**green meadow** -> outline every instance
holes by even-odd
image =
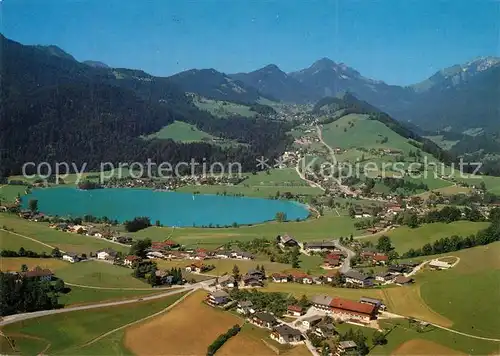
[[[233,186],[215,185],[187,186],[179,188],[177,191],[184,192],[198,192],[202,194],[218,194],[239,195],[259,197],[267,198],[276,196],[277,193],[281,193],[289,192],[293,194],[314,196],[323,193],[320,189],[315,187],[311,187],[299,177],[294,168],[284,168],[282,169],[272,169],[267,172],[264,171],[249,175],[248,178],[238,184]]]
[[[14,203],[18,195],[20,196],[24,195],[27,187],[22,185],[0,185],[0,205],[5,202],[10,203]]]
[[[49,254],[52,250],[48,247],[41,244],[28,239],[24,238],[7,231],[0,230],[0,249],[7,250],[11,250],[18,251],[22,246],[26,250],[34,251],[40,253],[45,252]]]
[[[201,142],[205,141],[208,142],[213,140],[214,136],[200,130],[194,125],[179,121],[174,121],[174,122],[163,128],[159,131],[145,137],[147,139],[171,139],[177,142],[183,142],[187,143],[192,142]]]
[[[317,219],[315,218],[299,222],[272,222],[249,226],[245,226],[230,228],[180,228],[152,227],[145,229],[133,234],[138,238],[150,238],[155,241],[162,241],[169,237],[182,244],[190,246],[197,246],[211,248],[236,240],[245,241],[260,237],[271,239],[275,239],[277,235],[289,234],[301,241],[315,241],[330,240],[335,237],[355,235],[360,233],[354,226],[355,221],[349,217],[345,216],[338,216],[332,213],[323,216]]]
[[[58,314],[28,320],[8,325],[2,328],[2,332],[15,341],[16,350],[23,355],[36,355],[42,352],[51,354],[68,355],[79,354],[86,343],[107,332],[163,310],[185,294],[181,293],[152,301],[135,303],[132,307],[128,305],[109,307]],[[7,353],[2,350],[2,354]]]
[[[256,112],[250,110],[249,106],[239,104],[225,101],[215,100],[205,98],[201,97],[198,97],[193,100],[193,102],[199,109],[210,112],[213,115],[219,117],[226,118],[231,116],[238,115],[245,117],[255,117]]]
[[[432,243],[438,239],[455,235],[462,236],[466,236],[477,233],[478,231],[487,227],[489,223],[461,221],[450,223],[439,223],[425,224],[413,229],[406,226],[399,227],[384,234],[391,238],[392,244],[397,252],[401,254],[407,251],[411,248],[416,249],[421,247],[427,243]],[[370,241],[376,244],[379,236],[371,236],[362,239],[362,241]]]
[[[114,290],[98,289],[69,286],[70,290],[68,293],[59,295],[59,302],[67,307],[71,306],[80,305],[91,304],[130,299],[156,294],[164,292],[164,290],[153,289],[149,290]]]
[[[453,322],[453,329],[474,335],[500,339],[500,306],[498,302],[500,287],[500,241],[490,244],[447,254],[459,257],[460,261],[454,268],[444,271],[426,271],[420,278],[420,292],[423,299],[433,310],[449,319]]]
[[[94,261],[87,261],[73,264],[69,263],[64,267],[57,270],[56,276],[61,278],[65,281],[75,284],[88,286],[99,287],[124,288],[150,288],[150,285],[132,276],[133,270],[129,268],[115,265],[109,263]]]
[[[4,213],[0,213],[0,219],[1,225],[13,229],[15,233],[33,238],[39,241],[58,248],[65,252],[85,253],[88,255],[92,252],[108,247],[112,248],[117,251],[128,252],[128,247],[113,243],[106,240],[77,234],[64,232],[49,228],[47,223],[37,223],[22,219],[14,215]],[[23,247],[29,240],[16,235],[19,243],[18,248]]]

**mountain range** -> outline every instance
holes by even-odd
[[[295,72],[285,73],[276,65],[272,64],[248,73],[225,74],[212,70],[191,70],[169,77],[186,90],[217,99],[236,97],[237,101],[252,102],[259,96],[290,103],[314,103],[325,97],[334,96],[344,92],[350,92],[398,119],[431,131],[444,129],[459,132],[472,128],[490,129],[498,127],[500,115],[500,58],[492,57],[482,57],[470,62],[441,70],[422,82],[408,86],[390,85],[384,82],[364,77],[359,72],[343,63],[337,63],[327,58],[320,59],[307,68]]]
[[[206,97],[243,103],[266,103],[263,99],[296,103],[317,103],[312,112],[326,106],[340,106],[378,114],[387,113],[403,122],[405,128],[421,136],[426,132],[441,129],[450,134],[473,128],[483,128],[482,132],[499,132],[499,107],[500,60],[496,58],[483,58],[441,71],[425,81],[409,87],[393,86],[364,77],[352,68],[324,58],[303,70],[286,74],[273,64],[251,73],[224,74],[213,69],[191,70],[168,77],[157,77],[139,70],[110,67],[99,61],[80,62],[57,46],[27,46],[0,36],[1,64],[0,69],[1,84],[0,149],[2,162],[0,169],[9,174],[18,174],[23,163],[29,161],[47,161],[73,160],[77,163],[87,162],[91,168],[104,161],[118,162],[139,160],[145,157],[173,162],[206,157],[222,162],[229,159],[241,162],[248,169],[255,168],[255,156],[277,157],[291,139],[287,134],[294,122],[273,120],[261,115],[251,118],[233,115],[224,119],[198,108],[186,92],[193,92]],[[168,140],[154,140],[146,142],[141,138],[158,131],[176,120],[191,124],[212,135],[244,144],[231,147],[221,147],[204,143],[183,144]],[[384,116],[389,126],[400,128]]]
[[[236,115],[228,118],[219,118],[197,108],[183,90],[172,79],[152,76],[142,71],[122,68],[111,68],[99,62],[81,63],[58,47],[52,46],[27,46],[0,36],[1,63],[0,68],[1,87],[0,94],[1,109],[0,122],[0,177],[19,173],[24,162],[71,162],[80,166],[86,164],[88,169],[99,169],[100,162],[143,162],[147,157],[157,162],[169,162],[173,165],[179,162],[202,161],[206,158],[212,162],[240,162],[247,171],[255,169],[255,158],[262,156],[276,158],[291,140],[286,133],[292,128],[290,123],[265,119],[258,117],[247,118]],[[225,147],[202,142],[181,143],[170,140],[145,140],[143,137],[158,131],[176,120],[189,123],[214,136],[243,144]]]

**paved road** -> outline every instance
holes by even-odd
[[[105,307],[115,306],[136,303],[138,302],[159,299],[171,295],[195,289],[199,289],[213,282],[212,280],[205,281],[168,291],[164,293],[141,297],[133,299],[111,302],[95,304],[73,307],[58,309],[40,311],[29,313],[25,313],[7,316],[0,320],[0,326],[6,325],[21,321],[40,317],[48,315],[58,314],[82,310],[87,310]]]
[[[347,256],[344,260],[340,269],[340,273],[345,273],[351,270],[351,266],[350,262],[353,257],[355,257],[356,253],[355,252],[340,244],[339,240],[332,240],[339,249],[347,254]]]
[[[336,156],[335,157],[335,152],[331,146],[330,146],[323,140],[322,131],[319,125],[316,125],[317,134],[318,138],[322,144],[326,147],[329,152],[332,159],[332,164],[336,166],[338,162]],[[330,177],[336,181],[339,187],[342,191],[342,192],[348,196],[353,196],[356,194],[355,193],[351,191],[349,187],[342,184],[340,179],[337,179],[333,177]]]

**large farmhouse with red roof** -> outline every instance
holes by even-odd
[[[313,306],[317,308],[331,312],[333,317],[344,320],[355,319],[364,322],[368,322],[371,320],[376,318],[377,308],[375,305],[362,303],[359,302],[341,298],[326,296],[316,296],[312,298]]]

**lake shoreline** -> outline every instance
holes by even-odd
[[[89,215],[100,218],[106,217],[111,220],[116,220],[121,223],[139,216],[148,216],[152,222],[159,220],[162,226],[177,227],[195,227],[206,228],[244,226],[267,223],[275,220],[277,212],[282,212],[287,216],[286,221],[305,221],[311,216],[311,207],[297,201],[253,197],[210,194],[195,194],[182,192],[135,188],[116,188],[82,189],[71,187],[58,187],[58,189],[43,188],[33,190],[22,198],[22,206],[27,208],[27,202],[31,199],[39,200],[40,211],[49,216],[67,216],[73,218]]]

